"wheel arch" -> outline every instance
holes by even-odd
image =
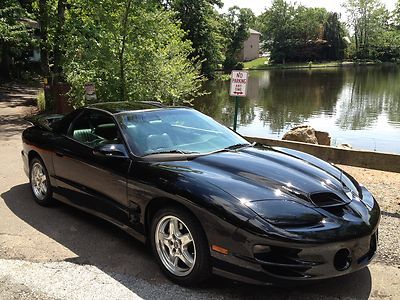
[[[39,159],[42,162],[48,173],[50,178],[50,182],[52,186],[56,186],[56,182],[53,176],[54,174],[53,161],[50,153],[49,155],[45,152],[38,151],[38,149],[32,148],[27,153],[27,162],[28,168],[30,168],[31,161],[35,158]],[[29,169],[28,170],[29,173]]]
[[[35,158],[37,158],[41,160],[42,161],[43,161],[42,157],[40,155],[37,151],[33,150],[30,150],[28,153],[28,162],[30,166],[31,161]]]

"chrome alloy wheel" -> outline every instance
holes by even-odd
[[[41,164],[37,162],[36,162],[32,165],[31,176],[31,184],[34,195],[40,200],[44,200],[47,194],[48,186],[47,178],[44,170]]]
[[[158,222],[155,233],[155,241],[157,252],[164,266],[173,274],[177,276],[186,276],[191,272],[195,264],[196,258],[196,252],[195,243],[191,234],[187,226],[177,217],[169,215],[164,217]]]

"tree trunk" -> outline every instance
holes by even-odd
[[[43,76],[48,77],[50,73],[49,66],[48,49],[47,45],[48,39],[48,31],[47,33],[48,25],[48,19],[47,0],[39,0],[39,11],[40,33],[40,38],[41,64],[41,68]]]
[[[121,48],[119,53],[120,73],[120,79],[121,83],[120,88],[120,94],[123,101],[127,101],[126,81],[125,66],[124,59],[124,55],[126,43],[128,24],[128,20],[130,8],[131,8],[132,0],[127,0],[125,13],[122,22],[122,37]]]
[[[360,47],[359,42],[359,38],[358,27],[356,23],[355,28],[355,38],[356,50],[356,54],[358,57],[359,47]]]
[[[9,51],[8,47],[6,43],[4,43],[2,44],[1,55],[1,66],[0,78],[2,78],[4,80],[8,80],[12,77],[9,75],[11,75]]]
[[[42,75],[47,78],[48,81],[46,85],[52,86],[52,80],[49,78],[50,74],[49,60],[48,45],[47,46],[48,40],[48,17],[47,0],[39,0],[39,11],[40,33],[40,40],[41,62],[41,67]],[[50,110],[52,107],[52,98],[49,89],[45,88],[44,92],[45,98],[45,104],[46,110]]]
[[[56,78],[59,78],[61,73],[61,59],[62,55],[61,50],[61,43],[62,33],[65,21],[65,10],[66,0],[58,0],[57,9],[57,26],[55,34],[55,40],[53,54],[54,52],[54,72],[56,76]]]

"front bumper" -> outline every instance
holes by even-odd
[[[252,258],[238,255],[234,255],[228,260],[214,257],[214,273],[226,277],[242,281],[261,284],[285,280],[295,281],[323,279],[345,275],[359,270],[367,266],[373,258],[377,250],[378,232],[376,231],[370,236],[343,242],[334,243],[322,245],[305,245],[294,247],[296,245],[287,245],[291,247],[275,246],[271,246],[268,252],[260,253]]]
[[[236,242],[241,244],[229,255],[213,253],[214,263],[214,273],[232,279],[258,284],[287,281],[302,281],[323,279],[345,275],[359,270],[367,266],[371,261],[376,253],[378,241],[378,226],[380,218],[380,208],[369,192],[363,187],[363,192],[366,199],[373,200],[373,207],[367,208],[361,203],[354,203],[354,207],[365,213],[358,220],[346,221],[349,217],[344,213],[341,225],[335,227],[331,224],[323,228],[309,228],[292,232],[282,232],[267,235],[262,234],[262,230],[258,231],[247,228],[238,228],[233,237]],[[366,210],[361,209],[362,205]]]

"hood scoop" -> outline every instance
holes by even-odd
[[[323,208],[343,206],[348,204],[352,201],[351,200],[350,198],[346,197],[348,199],[344,199],[336,194],[331,192],[317,192],[319,193],[314,193],[310,195],[310,198],[312,202],[315,206]]]

